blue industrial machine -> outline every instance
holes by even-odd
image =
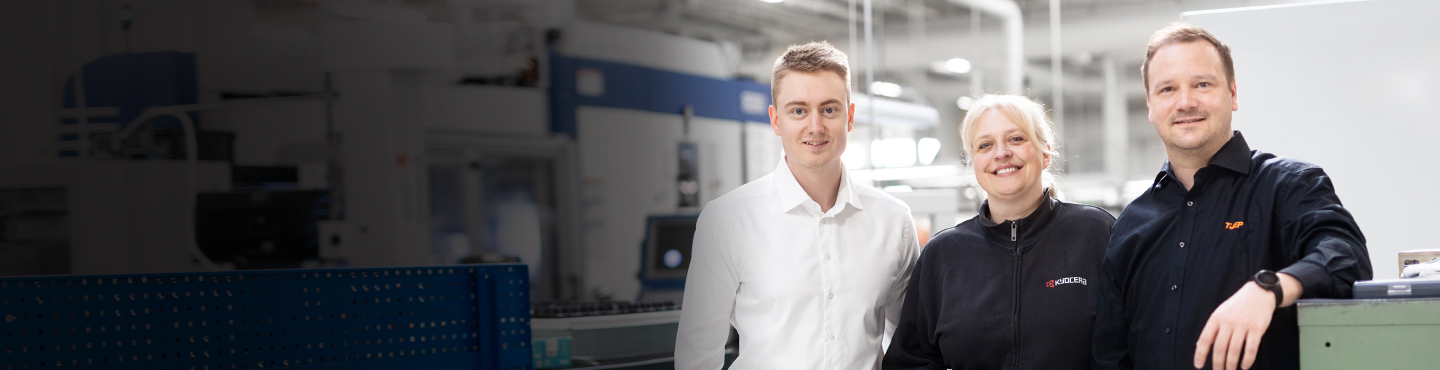
[[[526,265],[458,266],[348,269],[310,269],[234,272],[187,273],[0,278],[0,347],[6,351],[0,362],[4,369],[76,368],[83,369],[223,369],[304,367],[314,369],[531,369],[529,281]]]

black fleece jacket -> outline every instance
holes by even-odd
[[[995,224],[980,215],[939,233],[924,248],[908,285],[901,317],[883,362],[883,369],[1088,369],[1097,286],[1101,264],[1115,218],[1099,207],[1064,202],[1048,197],[1048,190],[1040,207],[1026,218]],[[979,215],[988,214],[988,203],[982,205]]]

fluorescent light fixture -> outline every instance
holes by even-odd
[[[865,167],[865,158],[868,157],[866,148],[861,142],[851,142],[847,143],[845,152],[842,153],[841,161],[847,169],[852,170],[859,169]]]
[[[894,185],[892,186],[887,186],[883,188],[884,191],[893,193],[898,192],[913,192],[913,188],[908,185]]]
[[[961,175],[961,171],[960,167],[952,165],[938,165],[936,166],[920,166],[900,168],[882,168],[869,171],[869,177],[875,181],[910,180],[954,176]],[[851,171],[852,174],[863,171]]]
[[[873,141],[870,148],[872,165],[877,168],[902,167],[914,166],[917,160],[916,141],[910,138],[890,138],[886,139]]]
[[[957,105],[960,109],[965,110],[969,110],[972,105],[973,105],[975,101],[973,97],[967,96],[962,96],[957,99]]]
[[[874,81],[870,86],[870,91],[875,94],[887,97],[899,97],[903,89],[900,85],[894,83],[879,81]]]
[[[424,23],[428,17],[423,13],[416,11],[406,9],[362,3],[338,3],[331,6],[330,10],[334,13],[358,18],[389,22],[407,24],[413,24]]]
[[[786,0],[760,0],[760,1],[768,3],[780,3]]]
[[[938,139],[926,137],[927,138],[922,138],[917,142],[918,158],[921,165],[930,165],[938,154],[941,144]]]
[[[1152,180],[1140,180],[1127,181],[1123,184],[1121,192],[1122,192],[1121,196],[1123,201],[1128,203],[1128,202],[1141,196],[1145,191],[1149,189],[1153,182]]]
[[[960,58],[952,58],[944,61],[944,66],[947,71],[958,74],[962,74],[967,73],[971,70],[972,66],[968,60]]]

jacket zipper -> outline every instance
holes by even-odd
[[[1012,330],[1013,345],[1012,352],[1014,368],[1021,368],[1020,341],[1019,319],[1020,309],[1021,250],[1018,244],[1017,229],[1017,221],[1011,221],[1011,239],[1014,250],[1014,258],[1013,297]]]

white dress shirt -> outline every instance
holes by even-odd
[[[903,202],[870,186],[852,183],[843,173],[835,205],[826,212],[806,194],[782,159],[774,172],[708,203],[699,217],[693,245],[676,344],[675,361],[676,369],[721,369],[724,348],[732,324],[739,333],[739,354],[731,369],[878,369],[888,340],[899,317],[905,288],[920,251],[909,209]]]

